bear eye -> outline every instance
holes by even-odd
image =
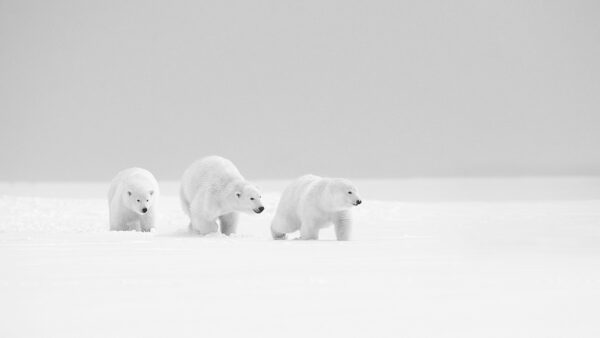
[[[140,202],[139,198],[137,201],[138,202]]]
[[[253,196],[252,198],[251,196],[250,200],[254,200]]]
[[[148,198],[146,201],[147,202],[149,202]]]
[[[349,190],[348,194],[352,194],[351,190],[350,192]]]

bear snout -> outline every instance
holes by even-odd
[[[145,207],[141,210],[143,214],[144,213],[145,213],[149,210]]]
[[[262,206],[261,206],[256,209],[254,209],[254,212],[258,214],[264,211],[265,208]]]
[[[361,200],[357,200],[354,205],[357,206],[361,204],[363,202]]]

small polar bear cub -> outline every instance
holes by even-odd
[[[210,233],[217,232],[220,224],[220,229],[223,234],[229,235],[236,232],[238,216],[238,212],[250,212],[261,213],[264,209],[261,200],[261,192],[256,186],[245,180],[236,167],[230,160],[217,156],[209,156],[196,161],[184,172],[181,183],[180,196],[183,210],[190,218],[190,229],[203,235]]]
[[[147,232],[151,231],[154,227],[155,219],[155,207],[159,194],[159,189],[157,181],[149,171],[141,168],[129,168],[118,173],[111,183],[108,194],[110,225],[110,230],[115,231],[122,231],[133,230]]]
[[[274,218],[271,227],[273,239],[286,239],[286,234],[300,230],[301,239],[308,240],[314,240],[318,239],[320,229],[334,224],[336,237],[339,240],[350,240],[352,221],[351,208],[362,203],[357,189],[349,180],[338,178],[324,178],[313,175],[305,175],[292,182],[283,192]]]

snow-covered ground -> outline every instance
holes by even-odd
[[[106,192],[108,184],[0,184],[0,337],[204,337],[229,336],[286,337],[382,337],[600,337],[600,179],[512,179],[356,181],[366,202],[355,209],[356,227],[353,242],[334,242],[332,228],[322,231],[322,241],[271,241],[269,227],[283,182],[263,182],[266,211],[260,215],[243,215],[238,235],[198,237],[187,233],[187,220],[179,208],[175,183],[163,183],[158,229],[154,233],[108,232]]]

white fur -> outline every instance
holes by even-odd
[[[286,239],[286,234],[300,230],[301,240],[318,239],[320,229],[328,226],[334,223],[336,235],[338,240],[349,240],[352,228],[352,217],[350,208],[362,202],[355,186],[349,180],[337,178],[324,178],[313,175],[306,175],[295,180],[284,190],[271,226],[272,235],[274,239]]]
[[[155,218],[155,208],[159,195],[159,189],[157,181],[149,171],[139,168],[130,168],[119,172],[112,181],[108,194],[110,225],[110,230],[123,230],[150,231],[154,228]],[[143,208],[148,210],[144,213]]]
[[[237,225],[238,212],[253,212],[260,213],[264,208],[261,202],[261,192],[257,187],[245,180],[233,163],[225,158],[214,156],[210,156],[196,161],[184,172],[181,183],[180,196],[183,210],[190,218],[190,229],[202,234],[217,232],[220,224],[222,233],[227,234],[235,233]]]

